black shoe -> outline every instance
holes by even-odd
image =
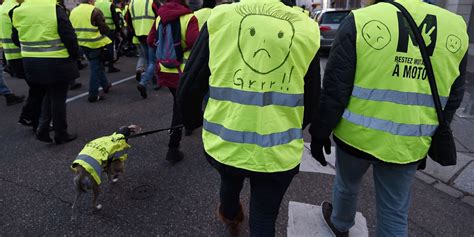
[[[331,216],[333,208],[331,203],[327,202],[328,201],[323,201],[323,203],[321,205],[323,218],[325,222],[330,229],[336,237],[348,237],[349,235],[349,231],[346,231],[342,232],[338,230],[337,229],[333,224],[331,221]]]
[[[137,90],[139,91],[141,96],[145,99],[147,98],[147,93],[146,89],[143,85],[139,84],[137,86]]]
[[[104,93],[107,93],[105,94],[109,93],[110,89],[111,89],[112,85],[111,83],[108,83],[107,87],[103,88]]]
[[[18,123],[24,126],[30,127],[33,126],[33,121],[31,120],[29,120],[23,117],[20,117],[18,121]]]
[[[89,96],[88,99],[89,102],[92,103],[100,101],[105,99],[105,97],[101,96]]]
[[[154,90],[157,91],[161,89],[161,86],[154,86]]]
[[[78,89],[82,87],[82,84],[80,83],[76,83],[78,82],[75,83],[71,85],[70,84],[69,90],[74,90]]]
[[[20,95],[22,96],[18,96],[14,94],[7,94],[5,95],[4,95],[6,99],[6,104],[7,106],[11,106],[17,104],[18,104],[24,101],[25,97],[26,96]]]
[[[137,71],[136,74],[136,78],[135,78],[137,82],[140,82],[141,81],[141,77],[142,73],[141,71]]]
[[[113,67],[109,67],[108,72],[109,73],[113,73],[120,72],[120,69],[116,68],[112,66]]]
[[[186,129],[185,127],[185,136],[191,136],[193,132],[194,131],[190,129]]]
[[[74,140],[78,137],[77,134],[69,134],[67,133],[62,136],[56,137],[54,138],[55,142],[57,145],[66,143]]]
[[[36,134],[36,138],[40,141],[48,143],[52,143],[53,141],[50,136],[49,133],[49,132],[40,132]]]
[[[177,148],[169,148],[167,153],[166,156],[166,160],[172,164],[174,164],[180,161],[184,158],[184,154]]]

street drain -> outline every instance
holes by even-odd
[[[154,190],[153,186],[145,184],[146,185],[141,185],[134,188],[132,192],[132,199],[139,200],[144,200],[149,198],[153,196]]]

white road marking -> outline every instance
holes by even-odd
[[[335,175],[335,147],[331,147],[331,153],[332,154],[328,155],[325,154],[326,161],[328,162],[328,165],[324,167],[317,161],[312,157],[310,149],[310,143],[305,143],[305,149],[304,147],[303,155],[300,167],[300,171],[303,172],[323,173],[333,175]]]
[[[313,205],[309,204],[290,201],[289,206],[287,234],[288,237],[304,237],[308,236],[319,237],[328,237],[333,236],[331,231],[327,226],[323,219],[321,210],[321,206]],[[349,236],[354,237],[368,237],[368,230],[366,220],[364,216],[358,211],[355,218],[355,225],[351,228],[349,232]]]
[[[88,95],[88,92],[84,92],[84,93],[77,95],[73,97],[67,99],[66,102],[67,103],[71,102],[75,100],[79,99]],[[112,86],[114,86],[121,83],[128,81],[135,78],[135,76],[131,76],[120,80],[113,83],[112,82]],[[101,88],[98,90],[100,91],[103,89]]]

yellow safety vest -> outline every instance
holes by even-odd
[[[186,34],[188,26],[190,21],[194,15],[192,14],[185,14],[187,15],[180,16],[179,21],[180,19],[181,37],[181,41],[182,49],[187,51],[183,51],[183,62],[180,66],[180,72],[184,71],[184,68],[186,63],[189,58],[191,51],[191,49],[187,49],[186,40]],[[166,73],[172,73],[179,74],[179,72],[177,68],[168,68],[160,64],[160,71]],[[156,28],[158,31],[158,27],[160,22],[160,17],[157,17],[156,22]]]
[[[94,49],[103,47],[113,42],[106,36],[101,34],[97,26],[92,25],[91,21],[91,17],[95,7],[89,4],[82,3],[78,6],[72,10],[70,18],[72,25],[76,32],[78,39],[79,45],[85,47]]]
[[[13,26],[18,30],[21,47],[21,51],[22,57],[41,58],[68,58],[69,56],[68,52],[61,40],[57,30],[58,29],[56,11],[56,5],[55,1],[47,0],[28,0],[21,4],[22,5],[14,10],[13,19]]]
[[[211,8],[203,8],[199,10],[195,12],[194,11],[194,15],[197,19],[199,27],[199,30],[201,30],[202,26],[206,23],[211,14],[212,10]]]
[[[153,11],[152,4],[152,0],[131,0],[129,10],[130,12],[133,26],[136,36],[147,36],[152,28],[155,18]]]
[[[95,7],[102,11],[103,15],[104,13],[105,21],[110,30],[115,30],[115,26],[110,8],[111,8],[112,2],[111,4],[110,0],[97,0],[95,3]]]
[[[403,17],[396,7],[386,3],[379,3],[369,7],[353,11],[357,33],[357,42],[356,46],[357,58],[354,87],[349,104],[344,113],[343,118],[335,129],[335,136],[349,145],[374,156],[379,159],[391,163],[405,164],[420,160],[426,156],[431,143],[431,138],[438,126],[438,121],[425,68],[422,62],[421,54],[418,47],[414,45],[415,40],[409,36],[409,27],[398,23],[404,22]],[[460,75],[459,66],[467,50],[469,44],[466,25],[463,18],[439,7],[424,3],[420,0],[396,0],[401,4],[406,7],[425,34],[425,42],[431,55],[431,59],[441,100],[445,107],[452,85],[456,79]]]
[[[242,0],[239,4],[222,5],[214,8],[208,22],[210,59],[209,64],[211,75],[209,79],[210,98],[205,111],[202,136],[206,153],[221,163],[235,167],[258,172],[279,172],[293,169],[300,163],[304,147],[302,129],[304,106],[304,79],[310,64],[318,51],[320,45],[318,24],[301,12],[286,6],[278,0]]]
[[[81,165],[94,179],[98,183],[96,184],[101,184],[102,169],[107,165],[108,161],[113,160],[126,160],[128,156],[127,153],[128,149],[131,147],[126,141],[124,135],[115,133],[113,135],[102,137],[94,140],[86,144],[86,145],[76,158],[73,163],[71,167],[72,171],[76,171],[77,164]]]
[[[21,49],[14,44],[11,38],[12,32],[12,24],[11,19],[9,16],[9,11],[19,4],[14,0],[6,0],[0,8],[0,25],[1,29],[0,34],[1,41],[3,45],[6,60],[22,59],[21,53]]]

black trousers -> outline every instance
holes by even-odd
[[[177,100],[176,102],[177,96],[177,89],[173,88],[169,88],[169,90],[173,97],[173,111],[172,118],[171,127],[174,127],[182,124],[182,116],[180,110],[179,111]],[[182,136],[182,128],[177,128],[179,129],[171,129],[170,134],[170,138],[168,146],[171,148],[177,148],[179,147]]]
[[[55,134],[56,138],[66,135],[67,131],[67,126],[66,103],[67,95],[69,87],[69,82],[64,83],[47,85],[43,85],[45,92],[45,96],[43,100],[41,114],[39,122],[38,133],[44,133],[48,132],[50,122],[53,121],[53,127]]]
[[[20,119],[23,119],[30,120],[34,129],[36,130],[39,124],[39,122],[41,111],[43,100],[45,96],[46,92],[44,87],[38,84],[31,83],[26,80],[28,87],[29,85],[28,97],[25,105],[23,106],[22,111],[20,115]]]
[[[233,167],[220,163],[208,155],[206,156],[208,160],[218,171],[221,177],[220,194],[220,213],[228,219],[232,220],[237,217],[240,207],[240,194],[246,177],[250,179],[251,192],[249,216],[250,236],[275,236],[275,225],[279,212],[281,202],[293,178],[299,171],[299,166],[288,171],[272,173],[264,173],[245,170]]]

